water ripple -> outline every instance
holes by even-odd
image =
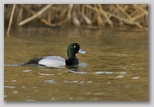
[[[43,82],[47,83],[51,83],[49,84],[56,82],[53,80],[46,80]]]
[[[86,74],[88,72],[82,71],[71,70],[67,70],[67,72],[71,73],[82,74]]]
[[[15,86],[4,86],[4,88],[15,88]]]
[[[138,79],[141,77],[132,77],[132,79],[135,79],[133,80]]]

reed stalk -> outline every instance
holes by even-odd
[[[14,13],[16,5],[17,4],[13,4],[12,10],[10,18],[8,27],[7,32],[7,37],[11,36],[10,35],[10,31],[12,23]]]
[[[37,23],[44,22],[42,23],[48,26],[66,26],[70,25],[77,26],[81,26],[79,27],[85,26],[89,27],[89,26],[93,27],[93,26],[97,27],[102,28],[106,27],[108,24],[111,28],[115,28],[115,25],[124,26],[133,26],[139,29],[148,29],[148,5],[146,4],[108,4],[110,5],[104,4],[46,4],[48,5],[40,4],[35,4],[37,5],[31,4],[18,4],[13,6],[11,13],[7,34],[8,36],[9,34],[12,22],[16,22],[20,26],[24,26],[24,25],[33,23],[33,20],[41,20]],[[18,13],[16,21],[12,21],[13,17],[16,13],[17,15]],[[15,7],[19,12],[14,13],[14,12]]]
[[[18,23],[20,24],[17,25],[21,26],[37,18],[38,17],[42,14],[53,5],[49,4],[46,6],[38,12],[32,16]]]

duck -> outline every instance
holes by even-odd
[[[76,56],[77,53],[86,54],[87,52],[81,49],[79,44],[77,43],[70,43],[67,48],[67,51],[68,59],[66,59],[60,56],[44,56],[38,57],[31,59],[27,62],[26,61],[25,65],[36,65],[48,67],[60,68],[64,68],[66,66],[74,66],[79,64],[79,61],[77,57]]]

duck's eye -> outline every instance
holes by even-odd
[[[76,46],[73,47],[76,48]]]

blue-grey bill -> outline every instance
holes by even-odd
[[[85,51],[81,49],[80,48],[78,52],[82,54],[86,54],[86,51]]]

